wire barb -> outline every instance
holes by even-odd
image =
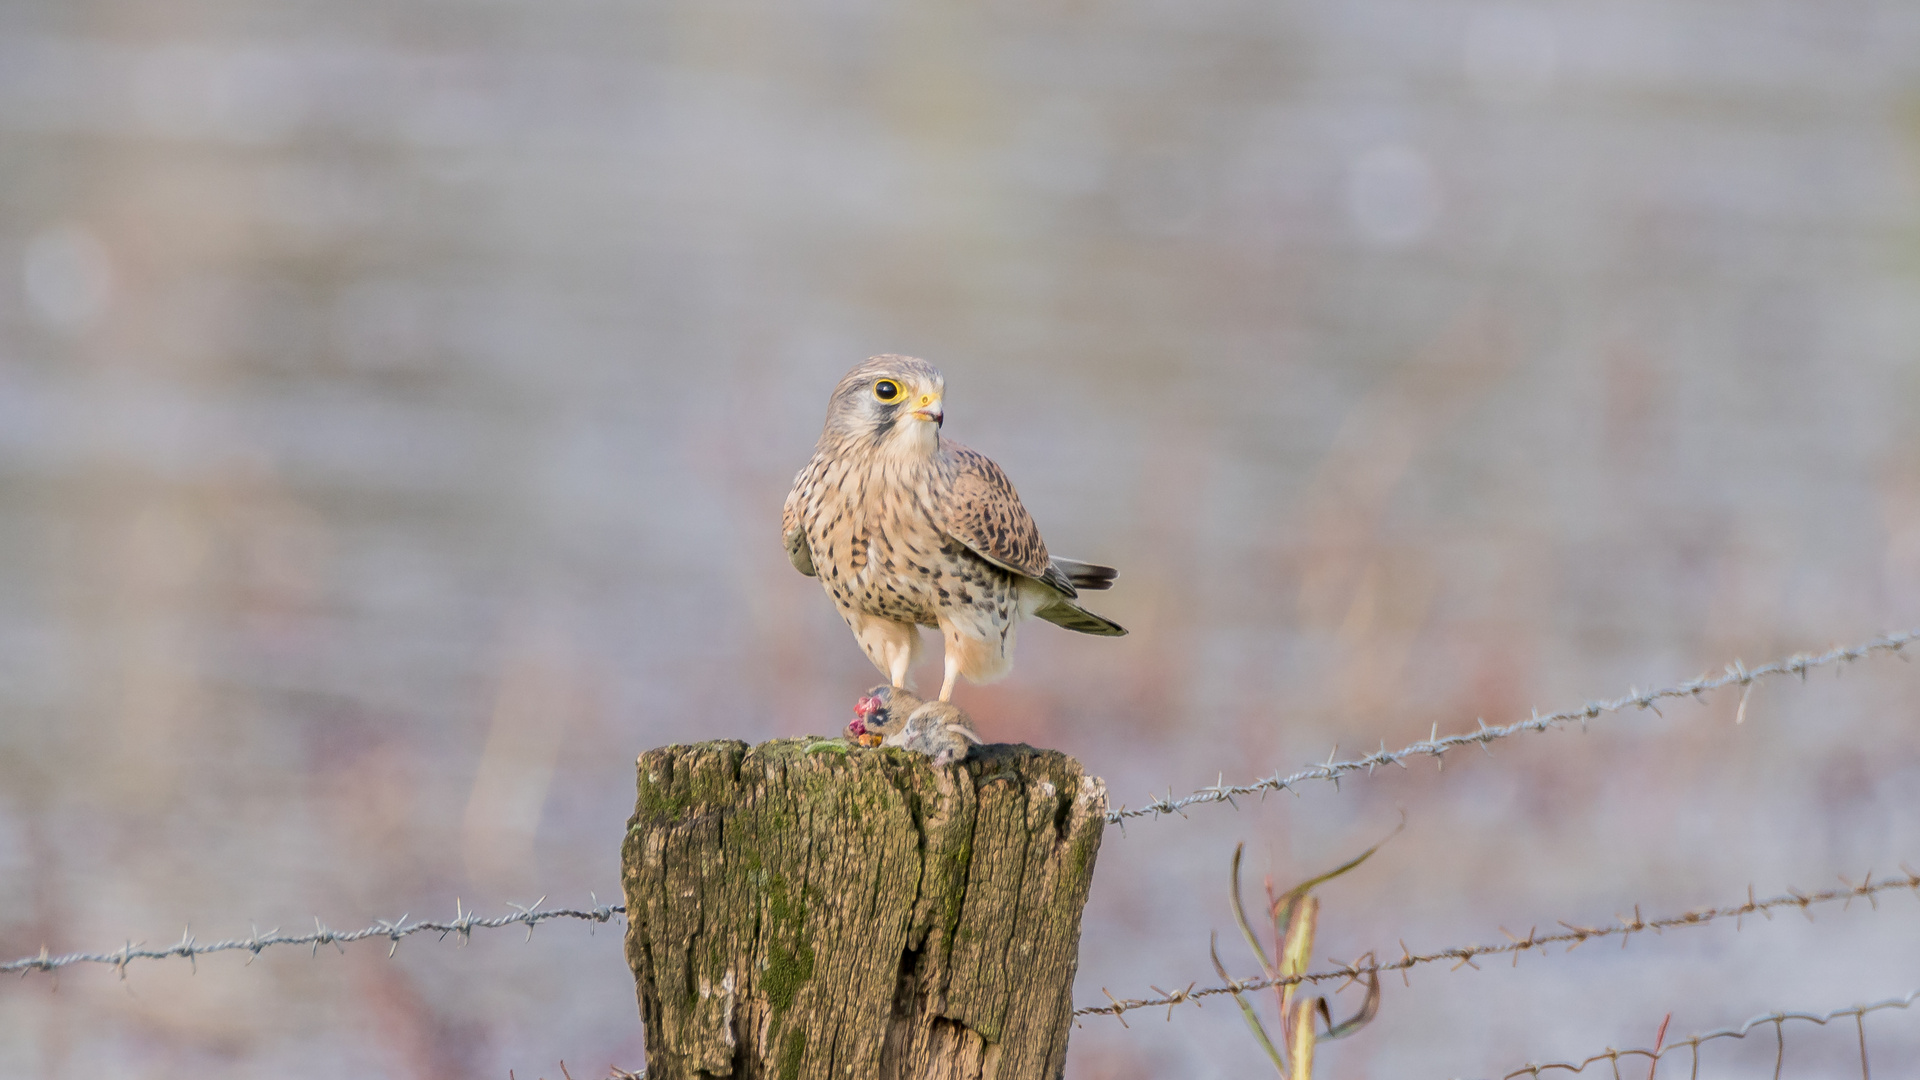
[[[418,933],[458,934],[463,944],[473,930],[524,924],[530,932],[538,923],[554,919],[574,919],[603,924],[626,913],[624,905],[600,905],[596,899],[590,909],[541,909],[544,898],[529,905],[508,904],[515,909],[513,914],[482,919],[456,902],[456,918],[449,922],[426,920],[410,922],[405,914],[396,920],[378,920],[372,925],[352,932],[329,929],[316,916],[314,932],[296,935],[280,935],[277,930],[261,933],[255,928],[249,937],[198,943],[188,929],[178,942],[165,948],[149,949],[128,941],[122,948],[106,953],[81,951],[52,957],[44,945],[37,954],[0,964],[0,973],[39,971],[48,972],[76,964],[102,964],[114,967],[124,981],[127,964],[136,959],[198,958],[209,954],[236,950],[249,952],[249,962],[268,947],[284,945],[308,946],[316,957],[319,946],[329,943],[344,953],[346,944],[370,938],[390,939],[389,957],[402,938]]]
[[[1489,743],[1525,732],[1541,732],[1577,721],[1585,728],[1587,721],[1630,708],[1653,708],[1660,699],[1694,697],[1737,683],[1744,688],[1737,719],[1744,722],[1747,699],[1755,682],[1780,675],[1797,674],[1803,678],[1809,669],[1854,662],[1880,652],[1898,653],[1906,645],[1920,639],[1919,628],[1816,655],[1801,653],[1750,670],[1736,660],[1721,677],[1701,678],[1657,690],[1632,690],[1625,696],[1608,701],[1589,702],[1580,708],[1542,715],[1535,712],[1530,718],[1503,726],[1487,726],[1482,719],[1476,731],[1440,737],[1435,724],[1428,740],[1393,751],[1383,749],[1360,758],[1336,762],[1331,754],[1328,760],[1284,777],[1278,774],[1243,785],[1214,784],[1180,798],[1156,796],[1140,808],[1121,807],[1107,814],[1108,823],[1121,823],[1130,818],[1180,813],[1192,805],[1233,801],[1231,797],[1291,789],[1304,780],[1338,781],[1346,775],[1390,763],[1404,765],[1404,757],[1430,754],[1442,768],[1446,751],[1472,745],[1487,749]]]
[[[1835,1010],[1823,1015],[1801,1012],[1780,1011],[1753,1017],[1737,1028],[1724,1028],[1698,1034],[1649,1049],[1607,1049],[1577,1062],[1552,1062],[1532,1063],[1505,1074],[1502,1080],[1523,1076],[1539,1077],[1543,1072],[1556,1069],[1576,1073],[1597,1062],[1617,1063],[1621,1057],[1641,1057],[1653,1062],[1684,1047],[1689,1049],[1697,1063],[1699,1045],[1723,1038],[1743,1039],[1753,1028],[1772,1024],[1776,1034],[1777,1047],[1776,1066],[1780,1063],[1784,1050],[1784,1024],[1789,1021],[1803,1021],[1822,1026],[1837,1019],[1852,1018],[1856,1023],[1864,1076],[1866,1056],[1864,1016],[1869,1013],[1890,1009],[1906,1009],[1920,998],[1920,988],[1903,996]]]
[[[1403,958],[1387,962],[1340,966],[1335,969],[1288,977],[1239,980],[1230,984],[1185,991],[1176,999],[1168,995],[1142,999],[1115,999],[1109,994],[1110,1005],[1080,1007],[1073,1016],[1114,1015],[1141,1008],[1170,1006],[1215,995],[1258,990],[1286,985],[1348,979],[1378,972],[1405,972],[1415,966],[1450,960],[1456,968],[1473,965],[1474,958],[1493,955],[1518,954],[1554,944],[1568,944],[1568,952],[1589,940],[1619,936],[1623,945],[1632,935],[1680,927],[1696,926],[1782,907],[1795,907],[1804,911],[1815,905],[1871,897],[1880,892],[1897,889],[1920,890],[1920,877],[1910,872],[1905,876],[1874,881],[1870,876],[1857,885],[1814,893],[1793,890],[1764,900],[1754,900],[1750,887],[1747,900],[1737,905],[1696,909],[1651,920],[1640,916],[1638,904],[1633,919],[1617,916],[1618,925],[1591,927],[1560,921],[1564,931],[1544,934],[1532,931],[1523,939],[1506,933],[1507,943],[1458,946],[1426,954],[1410,954],[1402,941]]]

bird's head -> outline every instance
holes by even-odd
[[[845,438],[866,440],[884,449],[930,455],[938,448],[938,433],[943,421],[944,378],[938,369],[920,359],[890,354],[873,357],[847,372],[832,394],[826,421],[827,431]]]

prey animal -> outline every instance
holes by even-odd
[[[911,357],[882,354],[848,371],[831,394],[824,429],[811,460],[799,473],[783,507],[783,530],[789,560],[803,574],[818,577],[871,662],[899,689],[911,688],[910,671],[921,649],[920,627],[938,628],[944,642],[945,670],[938,701],[948,702],[960,675],[979,684],[1001,678],[1010,670],[1017,626],[1032,616],[1083,633],[1115,637],[1127,633],[1121,626],[1080,606],[1079,592],[1110,588],[1118,572],[1109,567],[1050,556],[1037,528],[1002,470],[992,460],[942,435],[945,378],[933,365]]]
[[[951,702],[923,701],[909,691],[883,684],[868,691],[856,704],[856,717],[848,726],[848,736],[864,746],[882,745],[899,747],[926,755],[937,767],[964,760],[979,740],[967,715]]]

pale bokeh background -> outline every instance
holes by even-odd
[[[837,731],[871,673],[821,593],[783,558],[778,507],[840,372],[870,352],[910,351],[945,367],[951,433],[1005,465],[1057,552],[1124,568],[1097,607],[1135,630],[1116,642],[1032,628],[1010,681],[961,693],[989,736],[1074,752],[1124,801],[1470,727],[1920,623],[1920,8],[1894,0],[1632,3],[1262,0],[954,4],[15,0],[0,25],[0,955],[201,938],[528,903],[613,899],[634,754],[670,741]],[[1888,659],[1757,690],[1739,727],[1733,694],[1540,737],[1302,795],[1109,832],[1087,921],[1079,1002],[1208,980],[1230,850],[1246,840],[1254,873],[1311,874],[1410,821],[1372,865],[1325,891],[1323,956],[1502,940],[1499,929],[1665,912],[1920,862],[1920,672]],[[642,1038],[616,928],[556,925],[453,942],[279,954],[37,975],[0,985],[0,1076],[528,1078],[641,1065]],[[1669,1010],[1676,1036],[1776,1008],[1827,1010],[1920,986],[1920,903],[1895,895],[1880,907],[1705,929],[1392,983],[1375,1027],[1323,1052],[1326,1077],[1469,1077],[1651,1039]],[[1256,1077],[1265,1067],[1228,1002],[1076,1032],[1071,1078]],[[1851,1029],[1789,1032],[1796,1076],[1853,1075]],[[1920,1054],[1920,1015],[1881,1013],[1867,1027],[1883,1069]],[[1720,1046],[1702,1076],[1769,1068],[1771,1048]]]

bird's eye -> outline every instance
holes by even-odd
[[[901,389],[898,383],[889,379],[883,379],[876,382],[873,387],[873,393],[876,399],[882,402],[892,402],[901,396]]]

